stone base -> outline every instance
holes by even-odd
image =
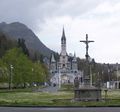
[[[77,101],[97,101],[101,100],[101,89],[100,88],[90,87],[80,87],[82,88],[76,89],[74,91],[74,99]]]

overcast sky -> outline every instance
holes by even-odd
[[[79,42],[80,40],[84,40],[85,38],[86,32],[88,35],[90,40],[94,40],[95,42],[90,44],[89,51],[89,55],[93,58],[95,58],[96,62],[109,63],[114,63],[119,62],[120,64],[120,0],[0,0],[0,22],[5,22],[9,23],[18,21],[23,23],[27,25],[28,27],[34,31],[34,32],[45,45],[51,49],[55,51],[60,52],[60,42],[62,33],[62,29],[64,25],[67,42],[67,48],[68,54],[76,52],[76,55],[81,58],[84,58],[85,54],[85,46],[84,44]]]

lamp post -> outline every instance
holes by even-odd
[[[13,65],[10,65],[10,73],[9,86],[10,91],[12,88],[12,73]]]
[[[119,87],[118,76],[118,63],[116,63],[117,67],[116,65],[116,71],[117,71],[116,75],[117,79],[117,90]]]
[[[90,84],[92,87],[92,63],[90,63]]]
[[[108,76],[109,84],[109,88],[110,90],[110,86],[111,82],[110,84],[110,78],[111,72],[109,64],[108,65]]]
[[[104,78],[103,74],[104,76],[104,71],[102,69],[102,82],[101,80],[102,84],[102,88],[104,85]]]
[[[58,78],[59,76],[59,81],[58,79],[59,83],[59,88],[61,88],[61,76],[60,72],[60,68],[59,66],[58,76],[59,74]]]
[[[34,68],[32,68],[32,77],[35,77],[34,74]],[[30,86],[34,86],[33,80],[30,85]],[[37,78],[35,78],[35,79],[36,79]]]

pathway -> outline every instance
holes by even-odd
[[[41,90],[41,88],[36,91],[41,92],[47,92],[54,93],[58,91],[59,87],[58,86],[52,87],[54,86],[50,86],[43,88]]]
[[[84,108],[53,108],[55,107],[49,108],[35,107],[0,107],[0,112],[120,112],[120,107],[98,107]]]

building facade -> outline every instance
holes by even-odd
[[[55,59],[54,53],[53,55],[52,53],[50,64],[50,70],[51,76],[51,80],[50,80],[52,84],[60,84],[58,85],[63,84],[70,83],[74,83],[75,76],[76,77],[82,78],[81,77],[83,76],[83,72],[82,71],[78,71],[77,60],[75,53],[74,52],[74,56],[69,56],[66,50],[66,38],[64,28],[63,29],[61,40],[61,51],[59,55],[59,59]]]

